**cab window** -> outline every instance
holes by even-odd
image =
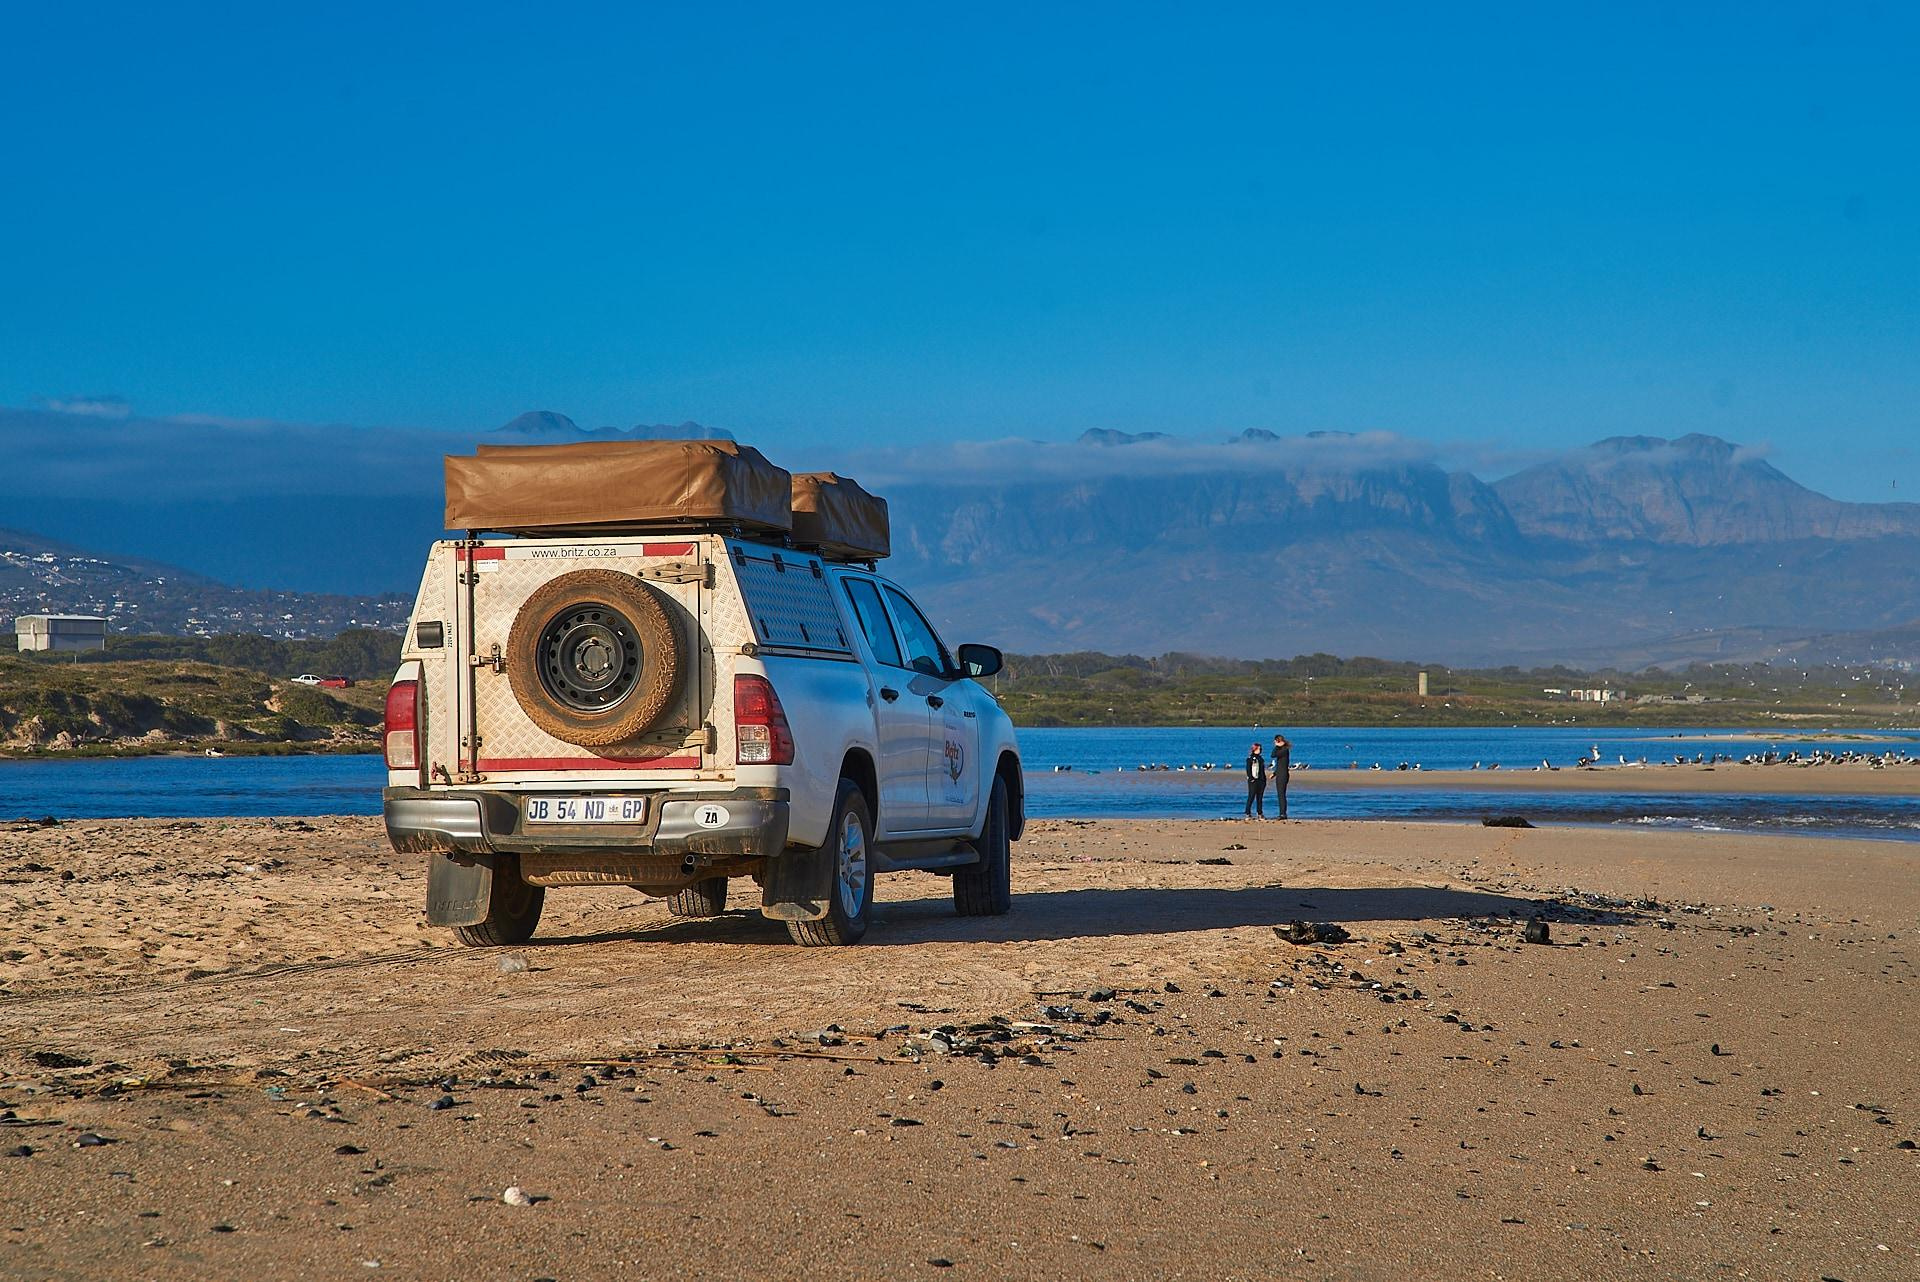
[[[915,605],[902,593],[889,586],[885,590],[899,629],[908,667],[928,675],[943,676],[952,671],[953,664],[938,636]]]
[[[863,634],[876,661],[884,666],[907,667],[875,585],[869,580],[849,578],[844,581],[846,591]]]

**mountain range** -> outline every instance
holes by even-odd
[[[1614,437],[1491,479],[1440,465],[1429,446],[1388,434],[1245,432],[1223,441],[1094,429],[1073,442],[981,441],[808,454],[791,445],[768,453],[795,470],[835,467],[890,499],[896,552],[886,569],[918,594],[950,635],[1029,653],[1087,650],[1267,657],[1320,651],[1465,664],[1570,662],[1589,667],[1755,660],[1901,662],[1920,657],[1920,504],[1838,502],[1798,484],[1757,451],[1707,435]],[[51,608],[127,614],[162,630],[310,630],[401,615],[441,516],[439,456],[471,449],[477,434],[178,419],[112,419],[0,407],[0,511],[35,534],[0,538],[0,613]],[[729,435],[696,423],[589,429],[554,411],[533,411],[478,437],[520,443]]]
[[[1138,468],[1090,459],[1086,475],[965,484],[908,485],[892,490],[897,574],[918,586],[957,632],[1026,650],[1187,651],[1255,657],[1313,652],[1435,658],[1457,663],[1556,662],[1575,655],[1593,666],[1817,655],[1863,648],[1840,636],[1920,621],[1920,505],[1840,503],[1800,486],[1757,454],[1711,436],[1613,438],[1489,483],[1417,458],[1369,463],[1331,433],[1307,440],[1248,433],[1221,450],[1211,471],[1178,471],[1164,440],[1104,432],[1067,447],[1092,456],[1145,451]]]

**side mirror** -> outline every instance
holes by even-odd
[[[1005,664],[1001,650],[988,645],[975,643],[963,643],[958,648],[958,659],[962,675],[969,678],[982,678],[1000,672]]]

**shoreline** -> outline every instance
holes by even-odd
[[[1574,767],[1545,770],[1531,768],[1488,770],[1371,770],[1300,768],[1290,773],[1290,792],[1361,790],[1457,792],[1531,792],[1645,794],[1723,794],[1731,796],[1913,796],[1920,802],[1920,763],[1876,768],[1861,764],[1843,763],[1811,766],[1725,764]],[[1162,770],[1066,771],[1045,774],[1050,781],[1141,781],[1145,786],[1206,787],[1220,790],[1223,796],[1240,796],[1243,788],[1238,767],[1218,770]]]

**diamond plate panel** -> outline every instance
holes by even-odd
[[[649,563],[690,559],[686,554],[645,556],[638,544],[609,539],[593,556],[540,558],[518,554],[532,549],[534,541],[500,541],[488,546],[508,549],[506,557],[475,560],[473,654],[487,657],[496,644],[504,654],[517,613],[535,590],[565,573],[588,568],[632,570]],[[681,639],[693,647],[687,657],[695,662],[694,679],[686,681],[679,705],[669,712],[658,729],[619,751],[620,759],[702,755],[705,723],[714,720],[712,666],[696,624],[713,594],[697,583],[648,582],[674,605]],[[473,671],[474,724],[481,737],[482,759],[551,760],[590,756],[592,751],[548,735],[528,718],[515,697],[507,675],[483,664]],[[698,539],[692,558],[704,560],[711,543]]]
[[[845,655],[853,653],[827,579],[817,572],[820,558],[790,551],[778,552],[748,544],[729,543],[728,550],[756,638],[763,645]]]

